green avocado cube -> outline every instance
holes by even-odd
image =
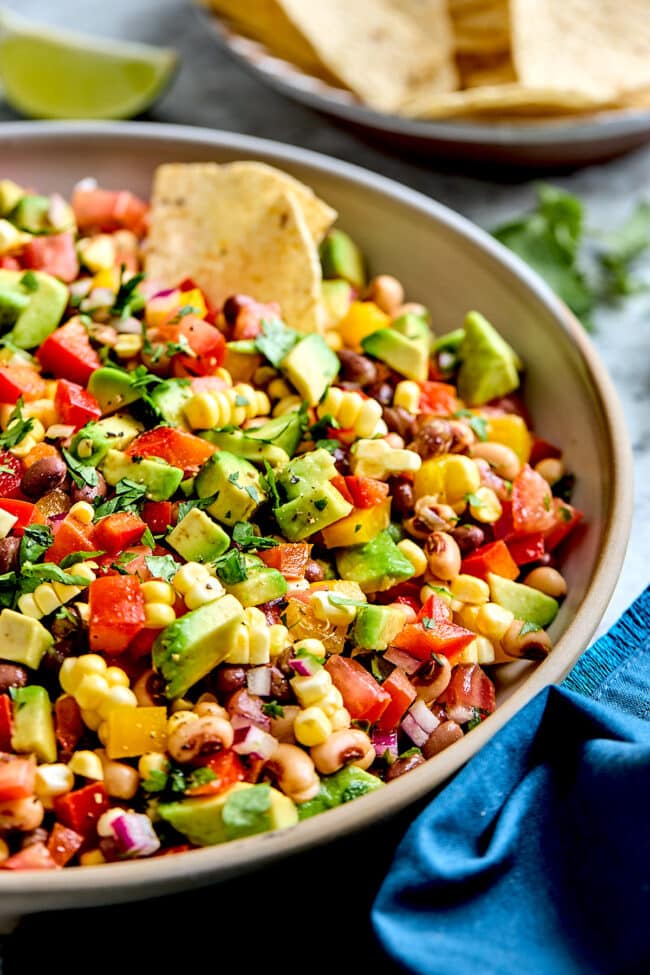
[[[210,562],[222,555],[228,548],[231,540],[224,530],[203,511],[195,507],[186,514],[166,537],[167,543],[179,553],[186,561],[203,562]]]
[[[287,591],[287,581],[283,574],[270,566],[253,567],[247,566],[247,578],[237,583],[224,583],[226,589],[231,595],[235,596],[244,607],[256,606],[276,599],[285,595]]]
[[[26,298],[27,302],[12,321],[8,320],[2,324],[14,326],[7,336],[20,349],[32,349],[40,345],[58,326],[68,303],[68,288],[60,281],[51,275],[41,271],[29,271],[31,283],[29,287],[22,283],[25,279],[25,272],[6,269],[0,269],[0,289],[7,295],[10,291],[14,296],[14,302],[22,303],[22,299]],[[16,303],[11,314],[18,309]]]
[[[52,763],[57,761],[57,747],[50,699],[44,687],[37,685],[17,688],[13,691],[14,701],[13,728],[11,738],[11,745],[15,752],[33,753],[43,762]]]
[[[516,618],[529,622],[541,628],[547,626],[553,621],[559,610],[559,604],[555,599],[531,587],[492,573],[488,573],[488,583],[490,587],[491,598],[494,602],[513,613]]]
[[[183,478],[183,470],[172,466],[161,460],[131,457],[121,451],[109,449],[99,466],[106,481],[112,486],[116,486],[121,479],[127,479],[144,486],[146,490],[146,499],[156,501],[169,500],[178,488]]]
[[[459,396],[470,406],[482,405],[493,399],[507,395],[519,387],[518,369],[521,368],[521,363],[513,349],[509,346],[492,325],[479,312],[473,311],[466,316],[464,327],[464,337],[458,351],[461,364],[457,381]]]
[[[340,361],[321,335],[313,333],[306,336],[296,343],[286,356],[280,361],[280,368],[309,406],[316,406],[329,386],[339,373]]]
[[[323,276],[326,279],[339,278],[343,279],[358,290],[362,289],[366,282],[366,275],[365,264],[361,250],[347,233],[336,228],[329,231],[321,243],[319,250]]]
[[[342,579],[357,582],[365,593],[383,591],[415,575],[413,566],[397,547],[388,530],[384,530],[367,543],[342,549],[336,554],[336,562],[339,575]]]
[[[0,328],[6,329],[13,325],[21,314],[29,304],[30,299],[26,293],[21,290],[10,287],[4,287],[0,286]]]
[[[336,325],[346,314],[349,309],[352,300],[353,292],[348,281],[340,279],[324,280],[321,287],[323,301],[330,326]]]
[[[276,479],[278,486],[283,489],[288,499],[300,497],[306,489],[330,480],[338,474],[337,470],[331,455],[326,449],[319,448],[292,459],[285,469],[278,474]]]
[[[224,808],[230,796],[254,788],[250,783],[237,783],[224,792],[207,798],[193,798],[159,804],[158,813],[163,820],[167,822],[197,846],[205,846],[216,845],[227,841],[228,837],[223,817]]]
[[[416,381],[425,381],[428,375],[429,363],[429,348],[421,339],[412,339],[393,328],[382,328],[365,337],[361,343],[363,350],[392,368],[401,375]]]
[[[320,792],[312,799],[298,806],[298,816],[301,821],[363,795],[381,788],[384,784],[378,777],[354,766],[347,766],[331,776],[325,776],[321,778]]]
[[[217,796],[206,798],[185,799],[177,802],[159,804],[158,814],[197,846],[208,846],[272,830],[282,829],[295,825],[298,821],[298,812],[291,799],[266,783],[251,784],[239,782]]]
[[[110,414],[140,399],[142,395],[142,389],[134,386],[131,376],[127,372],[108,366],[104,366],[95,370],[90,377],[88,384],[88,390],[97,400],[103,414]]]
[[[190,427],[184,416],[184,407],[194,394],[189,379],[181,378],[179,379],[169,379],[155,385],[150,392],[150,398],[153,405],[165,424],[189,431]]]
[[[233,525],[238,521],[249,521],[261,503],[266,500],[266,495],[262,488],[260,474],[250,462],[222,449],[212,455],[199,471],[195,479],[195,489],[199,498],[215,498],[206,510],[212,517],[226,525]]]
[[[218,430],[208,430],[201,433],[202,438],[219,447],[221,451],[226,451],[254,463],[263,464],[266,460],[272,468],[286,465],[289,460],[289,456],[285,450],[275,444],[266,442],[259,437],[255,438],[251,435],[252,431],[246,431],[236,428]]]
[[[364,649],[380,651],[385,650],[393,639],[404,628],[405,620],[403,612],[396,607],[369,604],[358,609],[353,632],[353,639],[358,646]]]
[[[166,681],[165,694],[170,699],[181,696],[215,667],[226,659],[234,644],[238,628],[244,618],[244,611],[238,600],[231,595],[226,595],[180,617],[160,632],[154,643],[152,651],[154,667]]]
[[[44,655],[53,643],[53,637],[43,625],[37,620],[10,609],[5,608],[0,613],[0,659],[22,664],[32,669],[38,668]]]
[[[330,483],[326,481],[311,487],[305,486],[303,493],[275,509],[274,515],[282,533],[289,541],[300,541],[344,517],[352,512],[352,507]]]

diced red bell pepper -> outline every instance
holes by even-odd
[[[0,752],[11,752],[11,740],[13,724],[13,711],[11,699],[9,695],[4,693],[0,695]]]
[[[343,497],[349,504],[354,504],[353,498],[350,490],[348,486],[346,477],[337,474],[330,480],[332,485]]]
[[[0,508],[18,519],[12,528],[12,532],[17,536],[22,536],[26,526],[38,520],[38,515],[35,505],[29,502],[18,499],[1,498],[0,501]]]
[[[114,554],[122,551],[139,542],[148,525],[134,512],[116,512],[103,518],[96,524],[94,532],[94,539],[99,549]]]
[[[86,424],[101,417],[101,409],[95,397],[80,385],[61,378],[56,385],[55,404],[61,424],[73,425],[77,431]]]
[[[229,749],[224,749],[218,752],[203,757],[198,764],[203,768],[207,768],[214,773],[215,778],[201,785],[195,786],[186,790],[185,794],[189,796],[206,796],[219,794],[237,782],[245,779],[246,771],[237,753]]]
[[[173,509],[171,501],[146,501],[142,510],[142,516],[147,525],[152,533],[157,534],[165,532],[168,526],[174,524],[173,517]]]
[[[47,551],[45,558],[49,561],[58,563],[66,556],[79,551],[95,551],[99,549],[94,542],[94,525],[84,525],[73,517],[67,515],[54,530],[54,542]]]
[[[66,865],[76,854],[84,842],[84,837],[79,833],[57,822],[55,823],[47,843],[47,848],[56,865],[62,867]]]
[[[32,754],[27,757],[6,753],[0,753],[0,801],[11,801],[32,796],[34,792],[36,761]]]
[[[328,660],[326,666],[334,685],[340,691],[345,707],[353,719],[370,721],[371,725],[379,719],[391,702],[391,696],[358,661],[333,654]]]
[[[458,408],[458,402],[456,388],[452,385],[441,382],[427,380],[417,383],[421,390],[419,404],[420,412],[445,417],[452,416]]]
[[[553,498],[552,510],[554,521],[550,529],[546,532],[544,537],[546,550],[552,551],[561,543],[583,518],[583,513],[569,503],[565,502],[558,498]]]
[[[354,506],[360,508],[368,508],[379,504],[387,498],[390,486],[386,483],[370,477],[356,476],[345,476],[345,482]]]
[[[393,602],[401,601],[411,605],[418,613],[421,606],[420,595],[421,585],[416,582],[408,580],[376,594],[376,601],[384,605]]]
[[[190,354],[178,353],[173,356],[173,370],[176,377],[211,375],[225,360],[226,344],[224,335],[214,326],[194,315],[190,314],[183,317],[179,322],[162,325],[156,331],[158,341],[185,344],[192,350]]]
[[[512,514],[512,503],[508,500],[501,500],[502,513],[501,516],[492,526],[495,539],[500,539],[507,541],[515,535]]]
[[[525,464],[513,482],[511,495],[513,526],[515,532],[525,534],[539,531],[544,532],[551,528],[555,520],[552,508],[552,501],[551,488],[542,476],[532,469],[529,465]]]
[[[74,237],[71,231],[57,234],[38,236],[33,237],[23,248],[21,254],[23,266],[29,269],[43,271],[67,283],[74,281],[78,277],[79,269]]]
[[[448,603],[435,594],[431,594],[422,605],[418,613],[418,621],[423,621],[427,619],[432,619],[436,622],[452,622],[453,618],[453,614],[451,608]]]
[[[390,694],[391,701],[377,723],[378,730],[389,731],[396,727],[410,705],[415,699],[417,693],[415,688],[403,670],[399,667],[394,669],[381,686],[386,691]]]
[[[533,442],[529,459],[530,466],[534,468],[541,460],[552,458],[554,459],[562,457],[562,450],[544,439],[534,436]]]
[[[46,382],[36,370],[29,365],[14,364],[10,367],[0,367],[0,402],[15,404],[19,397],[23,397],[24,402],[30,402],[44,398],[47,390]]]
[[[167,426],[159,426],[138,436],[128,447],[125,452],[132,457],[157,457],[178,468],[182,468],[188,476],[196,472],[212,455],[216,449],[214,445],[190,433]]]
[[[79,188],[74,191],[71,202],[79,230],[83,232],[95,230],[111,232],[121,229],[127,229],[139,236],[143,235],[147,229],[148,205],[129,191],[116,191],[101,189],[87,189]]]
[[[94,833],[97,821],[111,804],[103,782],[93,782],[83,787],[59,797],[55,797],[53,801],[55,815],[62,824],[80,834],[86,839]]]
[[[512,557],[518,566],[524,565],[541,559],[545,553],[544,535],[540,532],[519,536],[515,536],[507,541],[507,547]]]
[[[164,550],[154,552],[149,546],[139,545],[132,546],[120,553],[119,560],[120,572],[118,573],[111,567],[116,561],[116,554],[106,554],[96,559],[103,575],[127,574],[138,578],[142,581],[148,581],[153,577],[145,562],[145,558],[154,554],[170,554]]]
[[[285,543],[269,549],[258,552],[259,556],[266,565],[276,569],[289,579],[298,579],[304,576],[306,564],[309,557],[310,545],[306,543]]]
[[[145,618],[143,597],[139,579],[131,574],[98,577],[89,587],[89,644],[92,652],[103,651],[114,656],[124,652],[137,633],[144,627]]]
[[[20,262],[14,257],[10,255],[3,255],[0,258],[0,268],[4,269],[13,270],[20,270],[21,268]]]
[[[500,539],[480,547],[462,561],[461,566],[461,573],[475,576],[486,581],[488,573],[493,573],[512,580],[516,579],[519,573],[518,565],[511,555],[508,547],[504,541]]]
[[[0,864],[0,868],[6,870],[14,870],[18,871],[27,870],[45,870],[58,869],[59,865],[53,858],[48,848],[44,843],[39,841],[28,846],[16,853]]]
[[[496,706],[494,685],[478,664],[460,664],[453,668],[450,684],[437,700],[452,707],[458,706],[477,709],[485,714],[489,714],[493,712]]]
[[[62,378],[86,386],[93,371],[102,365],[98,355],[91,345],[84,325],[78,320],[73,319],[48,336],[38,350],[37,357],[45,370],[58,378]]]
[[[62,761],[68,761],[86,730],[81,715],[80,707],[73,696],[65,694],[57,698],[54,704],[54,716],[55,734],[59,749],[59,756]]]
[[[394,638],[391,645],[422,661],[429,659],[432,654],[443,654],[449,657],[453,657],[464,649],[475,638],[476,634],[452,622],[437,621],[432,618],[427,618],[428,622],[420,622],[406,625],[402,631]]]
[[[0,497],[8,499],[18,497],[22,494],[20,487],[25,468],[21,460],[8,451],[0,449],[0,492]]]

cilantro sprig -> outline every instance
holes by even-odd
[[[13,410],[9,416],[6,428],[0,435],[0,447],[7,449],[14,447],[25,437],[30,433],[34,426],[34,419],[30,417],[25,418],[23,415],[24,403],[23,397],[20,395]]]

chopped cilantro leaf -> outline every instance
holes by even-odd
[[[171,582],[179,569],[179,565],[171,555],[157,556],[152,555],[150,556],[145,556],[144,562],[154,578],[163,580],[167,582]]]
[[[284,717],[284,709],[277,701],[274,700],[267,702],[262,704],[262,708],[263,712],[266,716],[271,718]]]
[[[484,442],[488,440],[488,422],[485,417],[477,415],[466,409],[462,409],[454,413],[454,417],[467,419],[469,426],[479,441]]]
[[[482,499],[478,494],[474,493],[469,493],[465,495],[464,500],[470,505],[477,508],[481,507],[484,503]]]
[[[328,502],[326,498],[316,498],[314,501],[314,506],[317,510],[322,511],[326,508]]]
[[[427,630],[435,630],[437,626],[435,618],[425,616],[421,620],[423,627]]]
[[[262,320],[262,330],[255,340],[256,349],[267,358],[276,368],[301,337],[295,330],[288,328],[280,319]]]
[[[74,552],[62,558],[59,564],[62,569],[66,569],[78,563],[100,557],[107,553],[103,550],[97,550],[95,551],[80,551]]]
[[[264,460],[265,474],[261,479],[263,486],[272,499],[274,508],[278,508],[281,503],[276,481],[275,475],[268,461]]]
[[[546,511],[550,511],[551,507],[551,494],[549,493],[544,495],[543,502],[544,507]]]
[[[89,465],[84,464],[73,456],[66,448],[62,448],[62,453],[68,467],[70,475],[76,486],[81,488],[85,486],[94,487],[98,486],[98,474],[95,468]]]
[[[32,270],[27,270],[21,277],[19,282],[22,287],[29,292],[33,292],[38,290],[39,286],[38,280],[35,274]]]
[[[232,585],[246,580],[248,576],[246,569],[246,565],[242,553],[237,549],[232,549],[224,555],[215,560],[214,564],[216,569],[217,574],[223,583]]]
[[[123,477],[118,482],[115,489],[116,493],[113,497],[107,500],[95,499],[95,521],[119,511],[137,511],[144,502],[146,493],[146,486]]]
[[[166,788],[168,780],[168,774],[161,770],[153,769],[145,780],[142,781],[142,788],[147,792],[161,792]]]
[[[155,548],[156,542],[155,538],[151,531],[151,529],[147,526],[141,538],[141,544],[151,547],[152,549]]]
[[[144,307],[145,301],[144,297],[138,290],[138,286],[144,279],[144,273],[135,274],[126,281],[124,281],[126,266],[122,264],[120,270],[120,283],[115,300],[111,309],[111,315],[123,318],[129,317],[133,311],[139,310]]]
[[[233,526],[232,538],[243,550],[258,550],[271,548],[276,546],[280,543],[271,537],[259,536],[255,534],[253,527],[250,523],[242,522],[238,522]]]
[[[336,439],[324,438],[326,439],[320,439],[315,442],[315,447],[320,449],[324,449],[333,454],[337,449],[341,447],[341,442]]]
[[[53,534],[50,526],[37,524],[39,525],[27,525],[24,529],[20,544],[19,555],[19,559],[20,565],[26,562],[36,562],[47,550],[53,542]]]
[[[530,633],[540,631],[542,628],[538,625],[530,621],[525,621],[520,629],[519,636],[524,636]]]
[[[24,418],[23,413],[24,402],[22,396],[18,398],[15,406],[8,419],[6,429],[0,435],[0,446],[6,449],[14,447],[33,429],[34,421],[32,417]]]
[[[309,427],[308,434],[311,439],[315,441],[322,439],[327,439],[331,429],[339,429],[340,425],[336,419],[330,414],[326,414]]]
[[[478,726],[482,722],[483,718],[481,711],[477,708],[473,708],[473,715],[471,719],[467,722],[467,730],[469,731]]]

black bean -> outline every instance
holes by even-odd
[[[271,668],[271,697],[281,703],[286,703],[292,700],[293,696],[289,681],[279,668],[275,666]]]
[[[412,754],[398,759],[390,766],[386,775],[386,782],[391,781],[405,774],[420,765],[424,764],[425,760],[423,756],[417,753]]]
[[[235,665],[226,665],[218,668],[215,682],[217,691],[223,694],[230,694],[246,686],[246,667]]]
[[[61,486],[67,475],[67,468],[65,462],[59,456],[48,456],[40,459],[27,468],[21,480],[21,490],[28,496],[32,498],[39,498],[51,491]]]
[[[319,563],[312,559],[307,561],[305,568],[305,578],[309,583],[322,581],[324,577],[324,572],[322,567]]]
[[[82,501],[91,503],[96,498],[104,498],[107,492],[107,487],[105,479],[101,473],[97,471],[97,477],[98,481],[96,486],[85,485],[82,487],[73,486],[71,490],[71,500],[73,504]]]
[[[367,395],[376,400],[383,406],[387,406],[392,403],[394,394],[394,388],[390,383],[383,381],[371,384],[366,390]]]
[[[15,687],[22,687],[26,686],[28,678],[27,670],[23,666],[11,663],[0,662],[0,693],[7,693],[10,688]]]
[[[385,406],[383,410],[383,418],[389,430],[399,435],[407,442],[411,440],[414,434],[415,428],[415,416],[402,407],[387,407]]]
[[[392,509],[395,515],[401,518],[409,517],[412,514],[415,500],[413,484],[404,478],[397,477],[389,480],[392,501]]]
[[[422,747],[422,751],[426,759],[431,758],[455,742],[463,737],[463,732],[460,726],[454,720],[448,720],[439,725],[431,734]]]
[[[451,529],[450,533],[458,545],[462,555],[467,555],[483,545],[485,540],[485,535],[484,530],[474,525],[462,525],[455,528]]]
[[[18,558],[20,546],[20,538],[11,536],[0,540],[0,573],[5,573],[14,570],[18,567]]]
[[[417,432],[408,447],[417,452],[422,458],[426,459],[444,454],[450,451],[453,440],[451,424],[447,420],[438,418],[430,418],[425,422],[419,421]]]
[[[345,381],[359,384],[359,386],[363,386],[375,383],[377,378],[377,369],[374,362],[365,356],[350,350],[343,349],[338,352],[338,356],[341,363],[341,378]]]

